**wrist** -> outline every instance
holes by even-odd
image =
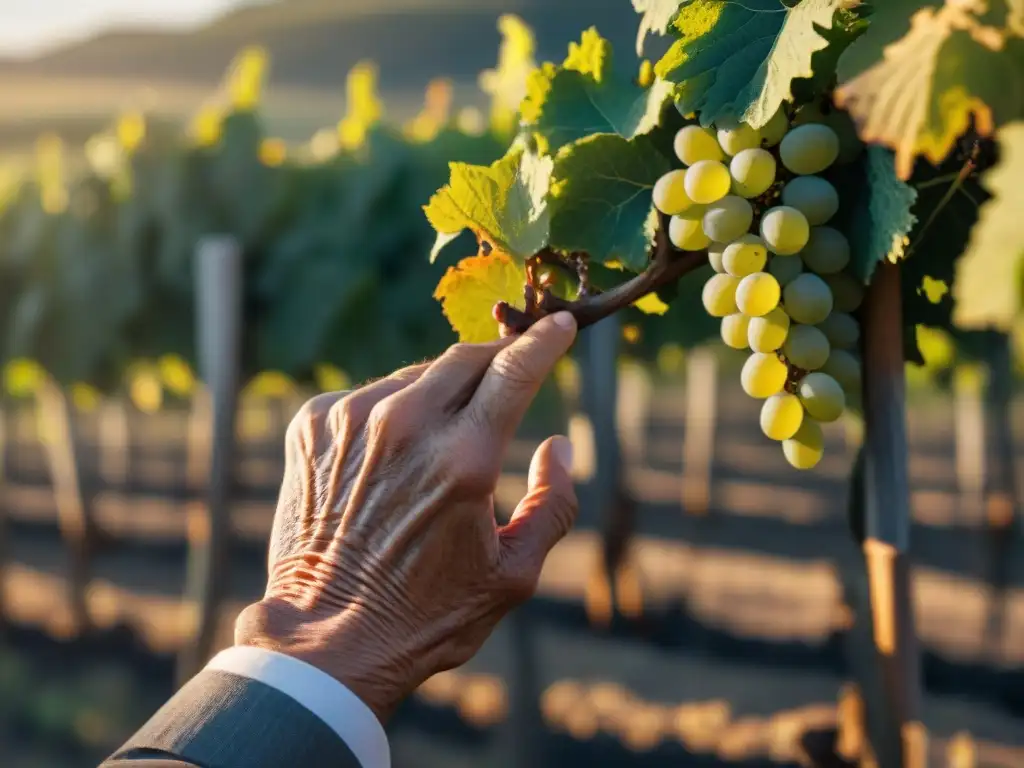
[[[388,653],[389,644],[382,634],[343,614],[318,618],[284,600],[265,598],[247,607],[237,618],[235,630],[235,645],[254,647],[287,655],[321,670],[342,684],[367,706],[383,726],[414,686],[405,685],[401,664]]]

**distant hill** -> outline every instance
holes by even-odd
[[[331,90],[342,86],[348,68],[365,57],[380,63],[382,90],[421,88],[432,76],[445,75],[459,81],[471,81],[480,69],[494,65],[499,36],[495,25],[502,12],[518,13],[537,31],[539,59],[560,59],[567,45],[592,23],[614,43],[620,56],[631,61],[638,19],[628,0],[282,0],[238,9],[195,31],[111,31],[28,60],[0,60],[0,75],[120,79],[214,85],[239,49],[251,43],[266,46],[273,59],[269,85]]]

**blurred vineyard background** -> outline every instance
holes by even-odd
[[[317,391],[343,389],[441,351],[455,339],[430,292],[445,268],[427,261],[434,234],[420,211],[453,160],[487,163],[505,151],[525,74],[538,60],[559,59],[585,18],[624,52],[632,50],[637,18],[627,2],[289,1],[243,8],[191,33],[109,33],[31,60],[0,64],[0,361],[5,365],[0,424],[0,754],[6,767],[94,765],[146,719],[205,654],[230,642],[232,617],[263,590],[265,548],[282,468],[284,428],[302,402]],[[826,459],[813,473],[796,473],[757,430],[757,406],[739,392],[737,354],[723,349],[698,302],[677,301],[662,318],[631,311],[591,329],[539,397],[510,453],[496,501],[502,515],[522,496],[531,450],[553,431],[573,435],[583,509],[579,526],[551,556],[535,599],[502,624],[476,660],[425,683],[390,725],[395,766],[737,766],[842,765],[861,737],[847,684],[866,646],[864,565],[848,523],[850,475],[861,436],[855,419],[828,426]],[[1024,554],[1019,523],[1024,420],[1021,335],[947,335],[921,328],[916,339],[926,365],[908,367],[916,618],[923,651],[924,709],[936,766],[1015,768],[1024,765]],[[231,371],[203,351],[211,308],[239,330]],[[238,295],[201,296],[205,278],[219,274]],[[230,391],[203,386],[215,369]],[[698,289],[706,275],[694,274],[680,291]]]

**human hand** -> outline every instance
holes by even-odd
[[[529,467],[528,492],[503,528],[495,523],[493,497],[507,447],[541,384],[576,337],[575,320],[564,311],[541,320],[521,336],[481,345],[456,344],[434,362],[410,367],[353,392],[320,395],[303,406],[287,430],[285,471],[269,552],[269,578],[265,598],[243,610],[236,624],[235,643],[282,652],[319,667],[352,689],[383,722],[406,696],[432,674],[464,664],[473,656],[504,614],[533,595],[546,554],[570,530],[578,506],[571,477],[571,445],[565,437],[551,437],[538,448]]]

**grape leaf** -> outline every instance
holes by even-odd
[[[436,259],[440,251],[465,229],[471,229],[480,242],[487,242],[499,250],[521,260],[531,257],[547,244],[549,229],[549,213],[547,205],[552,159],[527,152],[514,151],[487,167],[456,162],[450,164],[450,182],[433,196],[423,210],[438,235],[430,256],[431,263]]]
[[[1024,116],[1024,40],[1009,28],[985,25],[989,19],[976,17],[964,2],[922,9],[919,0],[888,0],[877,5],[867,31],[845,52],[839,63],[839,87],[834,94],[837,104],[849,110],[865,142],[882,143],[896,151],[899,178],[910,178],[916,156],[921,154],[937,165],[949,152],[957,138],[967,129],[972,119],[979,134],[989,136],[998,125]]]
[[[650,238],[646,225],[652,206],[651,195],[655,182],[672,167],[649,139],[642,137],[629,141],[613,134],[599,134],[578,141],[560,151],[555,159],[552,182],[551,246],[559,250],[588,252],[593,261],[604,264],[618,259],[628,270],[641,272],[647,264]]]
[[[665,34],[670,23],[680,7],[687,0],[632,0],[633,7],[637,13],[642,15],[636,41],[636,52],[638,56],[642,56],[644,43],[648,33]]]
[[[916,189],[897,178],[893,153],[884,147],[870,146],[860,156],[858,169],[865,185],[862,192],[846,199],[853,199],[854,207],[847,233],[851,243],[851,272],[868,284],[878,263],[885,260],[896,261],[904,255],[907,238],[917,220],[911,211],[917,199]]]
[[[982,185],[995,196],[980,208],[978,221],[972,231],[968,246],[958,263],[956,273],[954,322],[961,327],[975,329],[990,327],[1009,330],[1020,316],[1024,303],[1024,227],[1020,221],[1024,209],[1024,194],[1021,189],[1021,179],[1024,175],[1024,122],[1018,121],[999,129],[1000,162],[983,176]]]
[[[672,85],[664,80],[657,80],[648,88],[641,88],[633,75],[614,71],[611,45],[592,27],[583,33],[580,43],[571,43],[569,53],[561,68],[548,63],[531,74],[528,84],[528,93],[521,107],[523,122],[546,138],[552,151],[586,136],[598,133],[613,133],[628,139],[648,133],[658,126],[663,106],[671,95]]]
[[[443,312],[462,342],[478,343],[499,339],[498,323],[492,318],[492,308],[498,301],[504,301],[520,309],[524,307],[524,286],[526,282],[525,267],[503,253],[495,251],[488,255],[479,255],[465,258],[456,265],[448,268],[435,289],[434,298],[442,302]]]
[[[834,14],[842,5],[842,0],[805,0],[788,9],[780,0],[746,0],[742,3],[725,0],[694,0],[681,8],[672,25],[681,37],[658,62],[654,70],[658,76],[678,84],[677,105],[682,114],[699,113],[703,124],[708,125],[723,117],[738,117],[754,127],[761,127],[773,116],[783,101],[790,99],[792,80],[812,76],[811,56],[829,43],[815,28],[831,28]]]
[[[669,304],[665,303],[656,292],[646,295],[634,303],[635,307],[645,314],[662,315],[669,310]]]

